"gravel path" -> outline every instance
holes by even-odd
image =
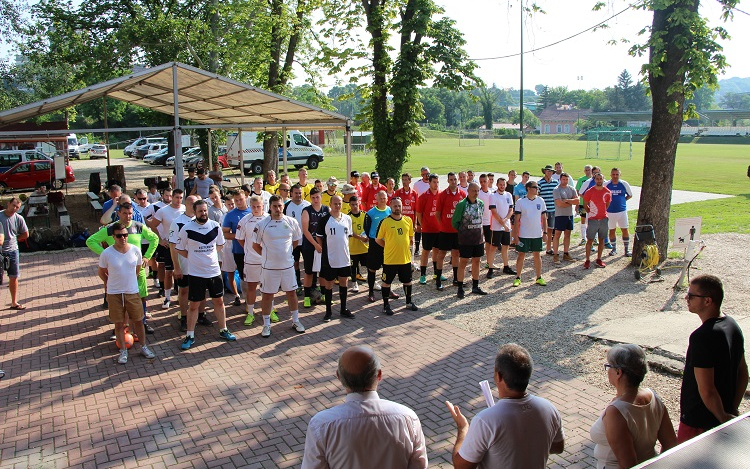
[[[565,263],[559,268],[554,268],[550,256],[544,256],[543,274],[548,283],[547,288],[534,285],[531,263],[527,258],[522,287],[511,287],[512,276],[506,276],[486,280],[482,272],[481,286],[492,294],[485,297],[469,295],[463,300],[456,300],[454,288],[448,288],[442,295],[430,290],[430,299],[423,303],[430,311],[443,310],[432,314],[465,330],[498,344],[514,341],[528,348],[537,362],[582,379],[586,382],[606,390],[612,390],[603,371],[608,345],[576,334],[579,330],[614,319],[638,316],[648,313],[659,314],[662,310],[685,311],[684,292],[674,293],[672,288],[680,274],[680,268],[666,268],[663,273],[664,282],[636,281],[627,259],[621,256],[608,259],[607,269],[582,270],[582,262]],[[717,273],[725,282],[726,295],[723,312],[736,316],[747,316],[743,301],[750,290],[750,251],[735,248],[750,244],[750,235],[721,234],[704,236],[707,247],[699,259],[694,262],[694,272]],[[680,377],[651,370],[643,385],[653,388],[664,398],[674,422],[679,418]],[[582,247],[571,248],[571,254],[581,260],[585,254]],[[746,398],[741,410],[750,410],[750,402]],[[515,255],[511,252],[511,265],[515,264]],[[682,265],[676,261],[670,261],[667,265]],[[727,266],[731,266],[733,275],[729,276]],[[701,324],[696,316],[695,328]]]

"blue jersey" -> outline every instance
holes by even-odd
[[[607,210],[608,213],[618,213],[626,211],[626,201],[628,196],[632,196],[632,192],[628,183],[624,180],[620,180],[616,185],[611,181],[605,182],[605,187],[610,190],[612,199],[609,207]]]
[[[387,206],[385,210],[378,209],[376,205],[366,212],[364,228],[369,238],[376,239],[378,230],[380,224],[382,220],[388,217],[391,213],[391,208]]]
[[[229,228],[232,234],[236,233],[239,221],[246,215],[252,213],[251,209],[249,207],[243,210],[236,208],[228,212],[225,216],[223,224],[223,228]],[[237,240],[232,240],[232,253],[244,255],[244,249]]]
[[[517,184],[514,189],[513,194],[513,196],[518,198],[519,199],[525,197],[526,197],[527,193],[526,187],[522,184]]]

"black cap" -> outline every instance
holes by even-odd
[[[350,177],[355,177],[359,178],[360,176],[359,172],[355,170],[350,173]]]

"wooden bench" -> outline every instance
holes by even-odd
[[[92,200],[91,199],[90,204],[92,208],[92,213],[96,216],[98,212],[99,216],[100,217],[101,217],[102,207],[101,203],[97,200]]]
[[[90,201],[99,201],[100,199],[99,195],[96,194],[92,192],[87,192],[87,195]]]

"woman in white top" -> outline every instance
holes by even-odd
[[[632,344],[621,344],[612,347],[608,353],[607,362],[604,366],[610,383],[616,388],[616,395],[590,430],[591,439],[595,444],[594,455],[597,459],[597,468],[629,468],[655,456],[656,452],[654,447],[657,439],[661,444],[663,452],[677,444],[676,436],[667,409],[658,395],[648,388],[640,389],[640,385],[647,372],[647,365],[644,351],[639,346]]]

